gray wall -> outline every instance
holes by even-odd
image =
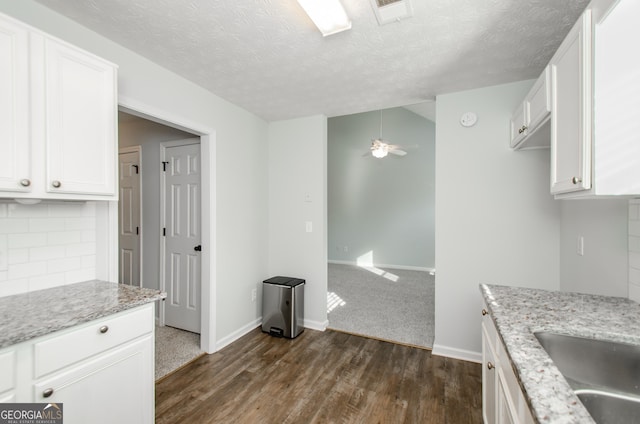
[[[356,262],[360,256],[372,252],[374,264],[427,268],[435,267],[435,123],[403,108],[385,109],[382,114],[383,123],[382,136],[389,143],[416,147],[407,150],[408,154],[402,158],[392,155],[382,159],[373,158],[368,152],[372,140],[380,136],[380,111],[375,111],[328,119],[328,259],[335,261]]]
[[[481,361],[480,295],[478,285],[485,283],[559,290],[560,204],[549,195],[549,150],[513,151],[509,148],[509,122],[512,111],[522,101],[533,81],[520,82],[437,96],[436,146],[437,152],[436,177],[436,324],[434,354],[462,357]],[[470,128],[461,127],[459,120],[462,114],[470,111],[478,113],[478,123]]]
[[[191,134],[144,119],[133,119],[121,119],[119,123],[119,147],[141,146],[141,166],[142,210],[142,272],[143,278],[142,283],[143,287],[159,289],[160,237],[160,147],[160,142],[191,138],[196,137]]]

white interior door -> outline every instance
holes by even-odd
[[[200,251],[201,233],[200,201],[201,197],[200,145],[198,139],[165,144],[163,151],[164,182],[163,186],[164,234],[164,270],[163,275],[164,287],[168,297],[164,303],[164,324],[170,326],[194,332],[200,333],[201,271]]]
[[[140,147],[127,149],[122,149],[119,154],[119,283],[137,286],[141,286],[141,222]]]

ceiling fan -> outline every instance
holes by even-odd
[[[386,157],[389,153],[393,154],[397,156],[404,156],[408,153],[403,150],[401,146],[393,144],[387,143],[382,137],[382,110],[380,110],[380,137],[372,140],[370,148],[370,152],[373,157],[380,159]],[[368,152],[365,156],[368,156]]]

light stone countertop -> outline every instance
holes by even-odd
[[[600,296],[574,293],[481,284],[480,289],[491,316],[511,360],[514,371],[535,419],[540,423],[566,424],[594,422],[558,369],[534,336],[535,332],[544,331],[582,337],[615,341],[640,345],[640,305],[626,298]]]
[[[166,294],[156,290],[136,287],[96,280],[95,280],[0,298],[0,349],[57,331],[97,319],[165,298]]]

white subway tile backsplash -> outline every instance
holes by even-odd
[[[640,286],[640,269],[632,268],[630,266],[629,271],[629,282]]]
[[[69,271],[65,273],[65,278],[68,284],[75,282],[80,282],[95,279],[95,268],[84,268],[82,269]]]
[[[48,245],[65,245],[82,242],[82,231],[56,231],[54,232],[48,232],[47,235],[48,241]]]
[[[96,247],[95,243],[80,243],[76,244],[73,244],[65,246],[66,256],[69,257],[76,256],[95,255],[96,251]]]
[[[96,275],[96,222],[97,208],[95,202],[43,202],[36,205],[23,205],[15,203],[0,203],[0,235],[6,236],[8,251],[8,271],[0,273],[0,296],[5,296],[94,279]]]
[[[65,251],[63,247],[57,246],[46,246],[42,247],[35,247],[29,249],[29,261],[33,262],[64,258],[65,256]]]
[[[96,228],[96,222],[95,218],[87,217],[80,217],[78,218],[66,218],[65,221],[65,227],[64,225],[65,230],[92,230]]]
[[[45,275],[47,272],[47,261],[41,261],[39,262],[29,262],[29,263],[10,265],[8,272],[8,279],[12,280],[31,277],[41,275]]]
[[[47,266],[48,272],[51,273],[63,272],[80,269],[82,264],[82,258],[78,257],[73,257],[69,258],[52,260],[48,261]]]
[[[35,233],[36,232],[47,232],[52,230],[50,229],[64,229],[65,223],[65,218],[29,218],[29,232]]]
[[[47,245],[47,238],[45,233],[22,233],[18,234],[8,234],[8,245],[9,249],[13,249],[29,247],[38,247]]]
[[[629,235],[638,236],[640,236],[640,221],[638,220],[629,220],[628,225],[628,227]]]
[[[89,256],[85,256],[81,257],[81,268],[95,268],[96,266],[96,255],[87,255]]]
[[[13,249],[9,249],[9,265],[14,264],[24,263],[29,261],[29,248],[15,248]]]
[[[15,203],[7,204],[8,208],[8,217],[25,218],[43,218],[48,216],[48,205],[44,203],[33,205],[24,205]]]
[[[9,296],[17,294],[24,293],[29,291],[29,280],[25,278],[26,279],[10,280],[0,282],[0,297]]]
[[[0,219],[0,234],[6,234],[25,233],[29,232],[29,222],[27,218],[7,218],[3,219]]]
[[[636,236],[629,236],[628,241],[629,247],[629,251],[634,252],[639,252],[640,254],[640,237]]]
[[[58,273],[49,273],[45,275],[41,276],[31,277],[29,280],[29,291],[41,290],[59,286],[66,284],[66,276],[64,272]]]

